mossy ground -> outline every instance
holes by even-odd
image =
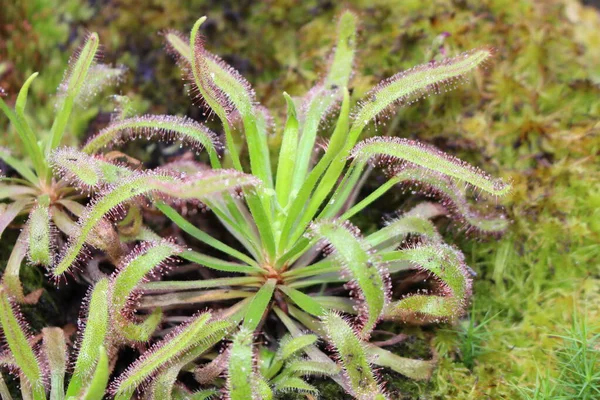
[[[550,0],[542,2],[519,0],[464,0],[423,2],[416,0],[348,1],[362,19],[356,75],[351,86],[356,99],[381,79],[445,52],[450,55],[487,44],[498,50],[495,63],[454,92],[429,99],[403,109],[381,129],[388,134],[425,140],[483,167],[493,175],[513,180],[514,190],[505,202],[513,226],[501,240],[482,241],[448,231],[448,237],[465,252],[470,266],[477,272],[472,310],[457,326],[428,327],[416,333],[422,338],[400,349],[403,356],[419,356],[419,346],[430,345],[439,356],[439,366],[430,383],[418,383],[384,373],[390,389],[403,398],[510,399],[524,396],[517,388],[532,388],[544,382],[559,385],[562,379],[583,379],[561,374],[561,352],[567,344],[560,336],[567,334],[575,314],[587,322],[590,335],[600,331],[600,121],[600,15],[574,0]],[[84,3],[95,11],[94,17],[86,14],[70,25],[71,34],[78,35],[85,29],[99,31],[107,60],[126,64],[131,71],[121,91],[148,101],[139,103],[140,111],[179,113],[202,118],[197,108],[191,107],[180,82],[178,70],[160,50],[162,40],[155,32],[169,27],[186,31],[197,17],[206,14],[211,18],[204,31],[211,49],[238,68],[255,85],[260,100],[268,106],[284,110],[283,89],[292,95],[304,93],[319,76],[328,48],[334,40],[333,18],[343,6],[327,1],[272,0],[267,2],[182,2],[152,1],[142,8],[121,2]],[[42,51],[39,58],[27,60],[43,73],[38,80],[48,82],[56,79],[56,52]],[[341,398],[334,388],[322,383],[323,399]],[[71,44],[63,35],[55,35],[56,45],[65,48]],[[19,69],[14,74],[23,82],[28,71]],[[11,60],[10,46],[1,59]],[[440,34],[449,34],[442,44]],[[33,29],[50,29],[43,24]],[[280,138],[272,138],[274,147]],[[16,41],[19,37],[2,39]]]

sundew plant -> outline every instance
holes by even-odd
[[[414,379],[426,379],[432,374],[433,362],[400,357],[371,341],[380,322],[423,324],[454,320],[462,315],[471,293],[471,274],[459,249],[445,243],[431,220],[443,216],[453,217],[465,230],[484,235],[499,235],[508,223],[501,214],[487,215],[471,204],[469,198],[501,197],[511,189],[508,184],[434,147],[408,139],[379,137],[360,140],[366,126],[382,124],[394,110],[429,95],[453,89],[492,57],[492,49],[483,48],[409,69],[384,80],[354,105],[349,90],[355,55],[357,17],[348,11],[339,16],[337,42],[324,77],[305,95],[296,99],[284,93],[288,111],[277,156],[267,144],[275,129],[269,110],[259,105],[250,84],[235,70],[209,51],[199,30],[206,18],[198,19],[188,38],[172,30],[163,33],[170,53],[174,55],[188,80],[191,96],[222,122],[222,136],[195,121],[175,116],[117,114],[111,123],[88,140],[80,149],[58,147],[60,136],[53,135],[40,159],[38,176],[51,177],[44,182],[61,182],[86,202],[65,201],[65,196],[27,196],[32,212],[21,242],[33,261],[46,265],[49,275],[57,281],[92,268],[97,249],[107,252],[115,270],[108,276],[95,268],[96,289],[106,297],[106,331],[89,344],[85,319],[80,320],[81,349],[92,353],[78,371],[79,356],[66,395],[76,398],[92,380],[119,400],[138,395],[153,399],[226,397],[233,399],[270,399],[291,391],[317,397],[319,391],[306,377],[328,376],[357,399],[388,399],[385,388],[373,366],[388,368]],[[15,301],[3,292],[2,326],[23,386],[41,400],[49,386],[51,358],[28,344],[25,322],[18,323]],[[390,190],[397,187],[440,200],[422,202],[385,222],[379,230],[363,235],[351,220]],[[199,157],[183,157],[149,171],[124,154],[104,151],[131,140],[177,141]],[[229,245],[195,223],[197,210],[211,211],[237,244]],[[108,383],[108,372],[123,345],[145,349],[137,360]],[[185,242],[163,237],[150,228],[150,218],[159,211],[186,234]],[[205,279],[157,280],[178,259],[191,263],[184,268],[203,272]],[[93,33],[73,62],[76,77],[86,76],[96,53],[84,51],[98,39]],[[374,170],[380,170],[388,180],[364,198],[359,191]],[[52,250],[52,220],[69,237],[58,253]],[[22,125],[23,101],[17,101],[17,114],[1,103],[17,129]],[[396,289],[406,279],[419,281],[418,288],[400,294]],[[22,137],[35,152],[42,150],[24,126]],[[178,381],[182,373],[193,372],[195,383]],[[70,213],[57,220],[57,204],[64,205]],[[31,175],[29,166],[12,162],[17,170]],[[25,182],[6,177],[12,188]],[[176,326],[190,309],[198,312]],[[6,292],[16,292],[5,278]],[[202,243],[204,247],[193,247],[186,243]],[[106,237],[117,242],[106,246]],[[264,346],[254,343],[264,337]],[[59,119],[62,131],[67,122]]]

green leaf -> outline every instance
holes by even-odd
[[[62,82],[59,87],[59,104],[57,114],[51,129],[50,140],[46,152],[48,154],[60,144],[63,135],[74,105],[76,99],[79,95],[88,77],[88,73],[90,69],[95,61],[99,43],[99,39],[97,33],[91,33],[87,37],[82,48],[73,55],[69,61],[69,67]]]
[[[205,351],[207,343],[212,345],[223,338],[230,326],[229,322],[221,320],[211,320],[212,316],[208,311],[194,316],[171,332],[162,340],[154,344],[147,352],[128,367],[126,371],[119,376],[112,385],[112,391],[115,395],[115,399],[120,400],[129,399],[137,387],[161,369],[169,367],[176,363],[189,352],[194,352],[194,348],[198,346]]]
[[[87,322],[83,331],[79,333],[80,336],[79,349],[72,376],[67,389],[66,398],[80,395],[87,384],[94,374],[94,371],[101,357],[107,334],[109,321],[109,281],[105,278],[97,282],[89,295]]]
[[[21,88],[16,101],[15,106],[15,111],[19,114],[24,115],[25,109],[26,107],[29,88],[34,79],[40,74],[36,71],[28,78]]]
[[[237,286],[242,286],[246,287],[251,285],[255,286],[259,286],[264,280],[259,277],[233,277],[229,278],[220,278],[201,280],[177,281],[172,280],[164,281],[149,282],[143,285],[142,289],[144,293],[161,292],[169,292],[193,290],[218,287]]]
[[[281,393],[298,393],[309,394],[313,396],[318,396],[319,392],[317,388],[313,385],[309,384],[300,378],[292,376],[287,376],[278,381],[275,385],[275,391]]]
[[[188,118],[166,115],[146,115],[115,121],[94,136],[83,146],[82,151],[88,154],[93,154],[105,147],[120,144],[141,137],[150,140],[172,141],[179,140],[197,152],[206,149],[212,157],[216,157],[216,152],[221,146],[216,134],[211,131],[205,126]]]
[[[19,313],[17,306],[10,301],[6,289],[0,286],[0,323],[5,340],[19,370],[21,371],[23,378],[21,385],[30,387],[33,395],[34,400],[45,400],[45,389],[43,385],[43,375],[39,364],[37,355],[29,342],[29,330]]]
[[[172,257],[180,253],[182,249],[170,241],[165,239],[155,242],[146,242],[139,245],[122,261],[118,268],[118,273],[113,277],[111,287],[111,295],[112,319],[116,330],[127,340],[143,342],[148,341],[150,337],[162,319],[162,313],[160,309],[155,310],[141,323],[134,322],[134,310],[130,302],[131,297],[136,289],[145,279],[147,275],[164,267]]]
[[[371,368],[366,355],[364,345],[357,336],[352,328],[346,320],[336,313],[329,313],[323,319],[323,323],[327,333],[329,340],[335,349],[343,368],[343,372],[352,391],[354,396],[360,400],[366,400],[371,399],[378,394],[382,394],[380,390],[380,386]]]
[[[325,154],[309,174],[293,203],[283,229],[280,250],[284,250],[288,243],[295,243],[305,232],[306,228],[315,216],[332,189],[338,182],[347,161],[346,155],[353,144],[346,137],[349,121],[349,96],[348,91],[344,90],[342,104],[339,117],[329,145]],[[314,192],[312,191],[323,172],[325,172]],[[295,224],[298,215],[301,220]]]
[[[226,170],[211,170],[180,179],[172,176],[161,175],[153,172],[147,172],[137,173],[126,179],[120,184],[110,188],[99,194],[96,201],[91,202],[81,216],[79,223],[79,234],[71,240],[61,256],[60,260],[52,272],[55,277],[60,276],[69,269],[71,265],[77,261],[78,256],[93,230],[104,218],[108,214],[119,205],[140,196],[155,193],[163,194],[181,199],[202,199],[211,195],[240,187],[253,186],[257,184],[256,178],[236,171]]]
[[[498,234],[503,232],[507,229],[510,222],[503,214],[493,213],[483,213],[468,202],[464,189],[460,188],[461,184],[461,179],[457,179],[440,173],[436,173],[417,167],[412,168],[405,168],[394,177],[403,181],[410,181],[414,182],[417,176],[418,182],[422,187],[422,191],[429,192],[433,192],[437,197],[441,197],[442,201],[447,209],[446,213],[463,224],[467,224],[469,230],[474,230],[479,233],[484,234]]]
[[[99,352],[99,356],[94,373],[82,399],[85,400],[103,400],[107,387],[110,373],[108,356],[105,348],[101,345]]]
[[[36,204],[30,213],[30,217],[27,223],[29,250],[29,258],[32,263],[47,266],[51,266],[53,262],[52,245],[52,227],[50,226],[49,195],[41,195],[37,200]]]
[[[273,392],[268,382],[258,373],[254,373],[254,382],[255,398],[262,400],[273,400]]]
[[[389,368],[396,372],[415,380],[427,380],[431,378],[433,371],[437,364],[435,359],[426,361],[401,357],[389,351],[373,345],[368,345],[366,351],[369,356],[373,359],[373,363],[382,367]]]
[[[15,298],[17,302],[21,303],[25,301],[25,297],[20,279],[20,268],[27,254],[28,245],[27,240],[28,233],[24,229],[19,235],[7,262],[6,267],[2,276],[2,282],[3,286],[8,293]]]
[[[253,343],[253,330],[243,327],[233,336],[232,344],[229,351],[228,374],[227,384],[228,394],[231,400],[254,400],[256,397],[253,389],[254,367],[252,341]]]
[[[295,337],[287,334],[281,338],[279,342],[279,347],[268,368],[265,373],[265,378],[270,379],[272,378],[282,369],[284,362],[306,348],[315,344],[318,339],[317,335],[311,334],[300,335]],[[331,365],[327,366],[331,369]]]
[[[17,132],[19,137],[23,143],[27,154],[31,159],[38,176],[44,176],[45,172],[45,167],[43,157],[42,155],[36,139],[24,116],[15,113],[9,108],[0,96],[0,110],[7,116]],[[37,178],[31,179],[32,174],[22,175],[35,184],[38,180]],[[25,170],[25,168],[20,168],[21,170]],[[22,172],[17,169],[21,174]]]
[[[293,356],[297,355],[301,351],[317,342],[318,338],[315,334],[304,334],[302,335],[293,337],[289,335],[285,335],[279,342],[279,348],[276,355],[277,358],[283,361],[286,361]]]
[[[4,231],[8,226],[31,201],[30,199],[24,199],[15,201],[9,204],[0,204],[0,238]]]
[[[35,185],[39,182],[39,179],[27,165],[21,161],[11,156],[10,151],[2,147],[0,147],[0,159],[2,160],[12,168],[14,169],[24,178]]]
[[[283,134],[283,138],[279,155],[279,159],[277,171],[276,188],[277,199],[281,208],[285,209],[288,203],[291,190],[294,170],[294,166],[297,154],[299,124],[294,103],[290,96],[284,92],[284,96],[287,103],[287,119]]]
[[[351,138],[357,137],[366,125],[384,111],[395,105],[402,105],[409,104],[417,99],[426,95],[430,92],[438,93],[447,90],[456,86],[466,74],[487,61],[492,57],[492,52],[488,47],[460,54],[453,58],[445,59],[439,62],[430,62],[399,73],[390,78],[383,81],[368,93],[365,99],[360,103],[355,115],[354,121],[350,134]]]
[[[293,288],[283,285],[279,285],[278,288],[283,292],[295,303],[302,309],[312,315],[317,316],[321,316],[325,311],[323,307],[316,301],[311,297]]]
[[[164,203],[157,203],[156,207],[180,228],[190,235],[208,245],[250,265],[258,266],[254,260],[246,255],[231,247],[212,237],[189,222],[171,207]]]
[[[387,303],[389,298],[387,277],[381,276],[386,271],[370,253],[371,249],[359,235],[356,228],[347,223],[345,224],[334,221],[321,221],[313,224],[312,229],[316,236],[324,239],[334,250],[333,256],[335,261],[348,271],[361,295],[363,302],[359,315],[363,321],[360,335],[366,339],[379,320]]]
[[[51,389],[50,400],[60,400],[64,399],[64,379],[66,368],[66,358],[67,350],[65,338],[63,330],[59,328],[45,328],[42,330],[43,340],[43,353],[50,372],[50,384]]]
[[[233,112],[237,110],[243,122],[250,160],[252,174],[256,176],[269,188],[273,188],[269,153],[266,132],[258,129],[256,117],[255,96],[250,84],[234,69],[219,58],[207,52],[204,47],[204,42],[198,33],[198,29],[207,18],[203,17],[197,21],[192,30],[190,40],[190,46],[192,50],[191,68],[194,82],[199,92],[207,103],[227,126],[226,120],[232,120]],[[229,141],[227,147],[231,147]]]
[[[258,267],[254,266],[231,262],[209,256],[193,251],[184,251],[180,256],[185,259],[218,271],[251,274],[262,274],[264,271]]]
[[[258,291],[252,300],[244,319],[243,327],[251,331],[255,330],[262,319],[265,312],[272,298],[277,282],[275,279],[268,279]]]
[[[116,165],[102,159],[101,157],[88,155],[73,148],[59,148],[54,151],[50,157],[51,162],[54,169],[58,175],[75,186],[87,190],[97,188],[103,184],[117,184],[132,175],[135,172],[123,166]]]
[[[297,157],[293,183],[293,190],[299,190],[305,181],[311,154],[313,150],[317,132],[320,122],[332,107],[340,100],[343,93],[342,88],[348,87],[354,59],[356,40],[356,31],[357,19],[355,15],[350,12],[345,12],[341,15],[338,25],[338,33],[337,42],[331,58],[331,62],[325,79],[314,87],[306,96],[305,103],[306,114],[304,119]],[[333,140],[335,148],[337,140]]]
[[[425,323],[456,318],[464,312],[465,303],[470,295],[472,283],[464,261],[464,256],[456,249],[444,244],[431,244],[394,252],[393,261],[408,261],[416,267],[433,274],[441,284],[444,295],[437,295],[415,294],[407,296],[402,299],[389,304],[384,315],[385,319],[419,322]]]
[[[495,180],[481,170],[455,157],[448,155],[433,147],[409,139],[401,138],[378,137],[366,140],[358,144],[352,152],[352,157],[365,161],[373,159],[380,160],[385,164],[396,164],[400,165],[407,162],[422,167],[425,171],[430,170],[453,178],[461,182],[467,183],[476,188],[496,196],[506,195],[510,190],[510,185],[499,180]],[[413,179],[419,181],[422,174],[415,173]]]
[[[339,368],[331,368],[331,364],[321,362],[302,359],[296,359],[287,364],[285,370],[292,374],[306,376],[329,376],[334,375],[340,372]]]
[[[400,243],[410,234],[417,234],[439,243],[442,239],[435,226],[419,212],[419,205],[412,210],[397,218],[387,222],[385,227],[368,236],[366,239],[371,246],[381,248],[392,248]],[[444,211],[440,205],[440,214]]]

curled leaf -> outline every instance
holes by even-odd
[[[385,307],[389,300],[389,287],[387,273],[371,253],[371,249],[359,234],[357,229],[348,223],[339,223],[335,221],[318,221],[311,226],[316,237],[324,239],[331,247],[333,251],[333,259],[343,267],[353,280],[353,285],[358,296],[362,303],[359,315],[362,320],[361,336],[367,338],[379,320]]]
[[[387,167],[393,164],[394,170],[399,170],[416,165],[427,170],[443,174],[470,185],[473,187],[496,196],[506,195],[510,190],[510,185],[498,179],[493,179],[485,172],[457,158],[442,152],[435,147],[408,139],[400,138],[377,137],[365,140],[358,144],[353,150],[351,156],[364,161],[370,160],[379,165]]]
[[[376,396],[383,396],[383,390],[371,368],[365,350],[364,345],[360,340],[354,330],[346,320],[336,313],[330,312],[323,319],[323,325],[327,333],[328,339],[337,354],[343,369],[343,374],[355,397],[361,400],[371,400],[376,398]]]
[[[198,152],[205,148],[211,153],[220,148],[220,144],[215,134],[206,127],[188,118],[166,115],[144,115],[115,121],[95,135],[83,146],[82,151],[89,154],[95,153],[105,147],[110,145],[114,146],[137,138],[154,139],[170,142],[180,140],[186,145]]]
[[[117,331],[128,340],[137,341],[147,341],[160,322],[163,314],[160,309],[155,310],[144,322],[138,324],[134,322],[135,301],[142,293],[135,293],[136,288],[143,282],[149,274],[154,274],[165,266],[172,257],[183,250],[167,239],[155,242],[146,242],[139,245],[122,261],[112,279],[111,294],[114,326]]]
[[[396,251],[394,259],[408,261],[418,268],[429,273],[434,280],[439,286],[439,290],[431,294],[419,293],[408,295],[400,300],[390,303],[385,312],[384,318],[388,319],[426,323],[453,319],[461,315],[464,311],[468,297],[470,296],[472,283],[464,261],[464,256],[457,250],[445,244],[432,244]]]

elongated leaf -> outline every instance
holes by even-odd
[[[161,281],[145,283],[142,287],[144,293],[161,292],[169,292],[201,289],[218,287],[237,286],[259,285],[263,280],[258,277],[233,277],[229,278],[221,278],[201,280],[181,281]]]
[[[280,285],[279,289],[283,292],[295,303],[302,309],[312,315],[317,316],[321,316],[325,311],[323,307],[316,301],[311,297],[293,288],[284,285]]]
[[[383,165],[408,163],[417,166],[452,177],[461,182],[467,183],[478,189],[497,196],[502,196],[510,192],[510,186],[500,180],[494,180],[486,173],[453,156],[448,155],[433,147],[412,140],[401,138],[384,138],[380,137],[366,140],[356,145],[351,156],[365,161],[374,159]],[[418,180],[417,175],[414,180]]]
[[[346,138],[349,121],[349,94],[346,88],[343,92],[343,100],[338,120],[329,145],[324,156],[311,171],[302,185],[298,194],[292,204],[284,225],[281,236],[280,249],[283,250],[287,248],[288,243],[294,243],[304,235],[306,229],[315,216],[332,189],[338,182],[346,163],[346,155],[354,144]],[[316,184],[320,177],[319,185]],[[300,217],[299,223],[296,221]]]
[[[24,199],[22,200],[18,200],[14,202],[7,205],[5,204],[0,204],[0,238],[4,231],[8,226],[17,216],[31,201],[28,199]]]
[[[256,294],[252,300],[245,316],[243,326],[250,331],[254,331],[259,324],[272,298],[277,282],[275,279],[268,279],[263,285]]]
[[[27,223],[27,228],[29,236],[29,258],[32,263],[37,264],[41,264],[45,266],[51,266],[53,263],[53,247],[52,238],[53,228],[50,224],[50,216],[49,199],[48,195],[39,196],[37,202],[30,214],[30,217]]]
[[[433,371],[437,364],[435,359],[431,360],[419,360],[402,357],[389,351],[373,345],[368,345],[366,351],[369,356],[373,359],[373,363],[379,366],[389,368],[396,372],[415,380],[427,380],[431,378]]]
[[[99,352],[99,356],[94,373],[82,399],[85,400],[103,400],[107,387],[110,373],[109,368],[109,362],[106,350],[102,345]]]
[[[34,400],[41,400],[45,399],[45,389],[43,383],[42,371],[38,361],[38,355],[36,354],[29,341],[30,334],[29,329],[19,312],[17,306],[11,302],[5,289],[0,286],[0,323],[5,340],[18,368],[21,372],[24,380],[20,383],[30,388],[33,395]]]
[[[438,242],[442,240],[435,226],[427,219],[420,214],[417,207],[401,216],[387,222],[385,227],[368,236],[366,239],[369,244],[374,247],[392,247],[396,246],[410,234],[417,234]],[[445,211],[443,207],[439,207],[441,215]]]
[[[396,178],[405,182],[413,182],[426,194],[441,198],[441,200],[449,215],[460,223],[465,225],[467,231],[474,231],[480,234],[497,235],[501,234],[508,228],[510,221],[502,214],[495,211],[489,212],[482,212],[468,202],[464,190],[460,188],[461,179],[457,179],[441,173],[437,173],[423,168],[415,167],[413,168],[405,168],[401,171],[394,173]]]
[[[157,242],[146,242],[139,245],[124,259],[118,267],[118,272],[112,277],[111,292],[112,317],[116,330],[128,340],[144,342],[148,340],[162,319],[162,313],[160,309],[155,310],[146,320],[140,323],[134,322],[134,308],[137,298],[134,291],[152,271],[159,271],[166,266],[170,259],[182,251],[180,247],[168,240],[162,240]]]
[[[297,153],[299,124],[294,103],[290,96],[284,92],[284,94],[287,104],[287,119],[283,135],[281,147],[279,154],[279,160],[277,169],[276,188],[277,199],[281,207],[285,208],[288,204],[290,192],[291,192],[295,161]]]
[[[139,308],[153,308],[158,307],[169,308],[173,308],[179,305],[194,304],[199,304],[216,301],[222,301],[232,299],[245,298],[249,298],[253,296],[253,292],[243,290],[221,289],[215,290],[204,290],[170,293],[159,295],[147,296],[143,297],[139,305]]]
[[[258,135],[265,135],[266,131],[258,133],[254,114],[256,101],[254,92],[247,80],[243,78],[241,74],[217,56],[210,53],[205,49],[203,38],[198,34],[198,29],[207,18],[203,17],[197,21],[192,30],[190,41],[192,49],[192,57],[191,62],[193,82],[204,99],[220,118],[224,121],[223,115],[231,121],[236,118],[236,114],[241,115],[246,134],[250,154],[255,156],[262,153],[255,153],[266,141],[262,140]],[[269,165],[264,165],[265,170],[253,167],[253,171],[262,171],[266,172],[270,170]],[[257,175],[268,184],[267,176]],[[267,160],[254,160],[255,163]]]
[[[75,237],[70,238],[69,244],[63,252],[58,263],[52,272],[55,277],[59,277],[68,270],[71,265],[76,262],[83,247],[95,227],[109,214],[116,208],[123,203],[144,195],[155,193],[162,194],[182,199],[201,199],[207,196],[241,187],[253,186],[257,184],[256,178],[236,171],[222,170],[204,172],[182,179],[172,176],[148,172],[138,173],[125,180],[120,184],[101,192],[86,208],[79,220],[79,234]]]
[[[433,244],[397,251],[395,259],[408,261],[417,267],[432,274],[441,287],[441,294],[416,294],[410,295],[398,301],[392,302],[385,311],[384,318],[425,323],[453,319],[461,315],[464,311],[466,300],[470,296],[472,283],[466,268],[463,255],[457,250],[445,244]]]
[[[348,87],[353,65],[356,42],[356,31],[357,19],[355,15],[347,11],[340,16],[338,27],[338,35],[336,45],[330,57],[330,65],[326,77],[305,96],[304,103],[304,118],[296,163],[296,168],[294,174],[293,188],[297,190],[301,187],[305,179],[318,128],[320,122],[336,104],[342,99],[343,89]]]
[[[134,173],[128,168],[113,164],[104,160],[100,157],[91,156],[72,148],[59,148],[53,152],[50,159],[53,167],[58,176],[66,180],[73,185],[79,188],[86,190],[97,188],[103,184],[117,184]]]
[[[265,272],[259,268],[260,267],[225,261],[221,259],[209,256],[193,251],[184,251],[181,255],[182,258],[199,264],[218,271],[240,273],[252,274],[256,275]]]
[[[209,153],[213,153],[221,147],[216,134],[203,125],[185,117],[179,117],[167,115],[146,115],[138,117],[134,117],[114,122],[102,130],[84,145],[82,151],[89,154],[95,153],[105,147],[118,145],[134,139],[141,138],[171,142],[179,140],[198,152],[205,148]]]
[[[79,323],[79,327],[78,352],[71,380],[67,389],[66,398],[80,395],[92,377],[102,354],[102,350],[105,342],[109,321],[109,283],[108,279],[103,279],[98,281],[88,295],[87,314],[87,319],[80,318]]]
[[[376,395],[383,395],[381,388],[369,364],[365,350],[364,345],[357,336],[353,329],[346,320],[336,313],[329,313],[323,319],[323,323],[329,340],[336,351],[343,369],[344,374],[356,398],[362,400],[369,400],[375,398]]]
[[[142,356],[127,368],[127,370],[116,379],[111,386],[111,391],[117,400],[129,399],[137,387],[162,368],[167,368],[175,363],[195,346],[208,342],[212,343],[222,338],[231,325],[226,321],[210,321],[211,313],[205,312],[192,317],[186,322],[170,333],[162,340],[156,343]]]
[[[160,210],[172,221],[183,230],[190,235],[208,245],[242,261],[251,265],[256,264],[254,260],[246,255],[231,247],[212,237],[189,222],[172,208],[166,204],[162,203],[159,203],[155,206]]]
[[[315,235],[322,238],[332,247],[334,260],[344,268],[353,280],[359,298],[362,302],[360,314],[362,321],[361,336],[367,338],[379,320],[389,300],[389,286],[387,274],[374,257],[370,253],[370,248],[360,236],[357,229],[348,223],[344,224],[333,221],[324,221],[313,224],[312,229]]]
[[[20,268],[27,254],[28,247],[27,242],[28,233],[27,230],[23,230],[19,235],[8,260],[2,278],[2,282],[3,286],[8,293],[15,298],[16,301],[21,303],[25,301],[25,297],[20,279]]]
[[[87,36],[81,49],[75,52],[69,61],[69,67],[62,82],[59,87],[58,92],[58,97],[57,114],[51,129],[50,139],[47,150],[48,154],[59,145],[65,130],[68,120],[70,116],[76,99],[80,94],[87,80],[89,71],[95,61],[99,43],[99,39],[97,33],[92,33]]]
[[[39,179],[27,165],[21,161],[15,158],[11,155],[9,150],[2,147],[0,147],[0,159],[2,160],[12,168],[16,170],[23,178],[27,179],[30,183],[36,184]]]
[[[393,106],[409,104],[431,92],[438,93],[448,90],[457,86],[469,72],[488,61],[492,56],[492,50],[488,48],[483,48],[463,53],[453,58],[448,58],[438,62],[430,62],[399,73],[383,81],[368,93],[365,99],[360,103],[356,112],[350,135],[351,137],[358,136],[365,126],[383,112]]]
[[[50,371],[50,379],[51,389],[50,400],[62,400],[64,397],[64,377],[66,369],[66,355],[67,351],[65,338],[63,330],[59,328],[45,328],[42,330],[43,340],[43,353]]]
[[[31,160],[36,171],[39,176],[43,176],[46,170],[42,153],[38,145],[36,137],[28,123],[24,113],[29,86],[36,77],[38,73],[33,73],[27,80],[20,91],[17,100],[15,113],[11,110],[0,96],[0,108],[9,119],[15,129],[25,148],[27,154]],[[21,173],[27,169],[21,167],[20,162],[10,158],[6,160],[11,166],[16,165],[18,171]],[[25,173],[24,177],[33,183],[37,183],[37,178],[30,179],[32,174]]]
[[[229,352],[227,387],[229,396],[233,400],[252,400],[257,399],[253,386],[254,371],[253,348],[252,344],[253,340],[253,329],[249,329],[242,327],[234,337]]]

